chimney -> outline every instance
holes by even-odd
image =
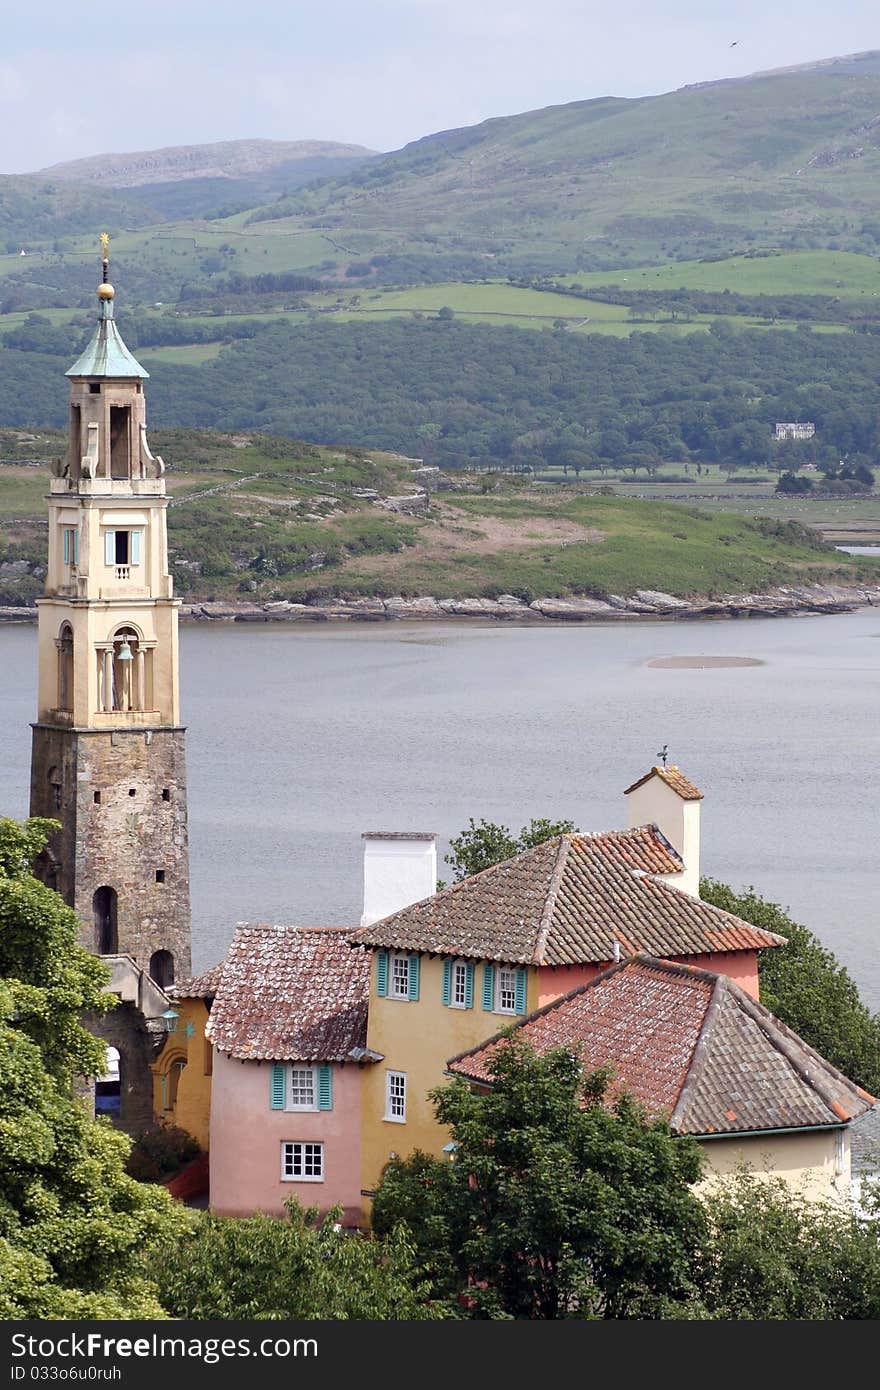
[[[625,791],[628,800],[629,828],[654,823],[679,854],[684,862],[683,873],[662,876],[671,884],[698,898],[700,871],[700,803],[703,795],[684,775],[676,765],[654,767]]]
[[[403,908],[433,895],[437,885],[437,869],[436,834],[432,832],[365,832],[362,837],[364,842],[364,906],[360,926],[367,926]]]

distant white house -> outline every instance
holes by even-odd
[[[777,422],[775,426],[775,440],[792,440],[809,439],[815,435],[816,429],[814,422]]]

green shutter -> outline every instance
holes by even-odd
[[[71,533],[68,529],[64,529],[62,533],[63,539],[63,563],[66,565],[70,563],[70,537]]]
[[[381,997],[387,997],[388,989],[388,956],[387,952],[378,952],[376,962],[376,987],[377,995]]]
[[[516,1014],[526,1014],[527,974],[526,969],[517,969],[516,974],[515,999],[515,1006]]]
[[[333,1079],[332,1066],[328,1064],[322,1064],[317,1067],[317,1087],[318,1111],[331,1111],[333,1107]]]
[[[133,530],[130,536],[130,562],[132,566],[138,566],[141,562],[141,532],[138,530]]]
[[[493,1011],[494,1007],[494,966],[490,964],[485,964],[483,968],[483,984],[482,1005],[483,1011]]]
[[[79,531],[78,529],[71,532],[72,542],[72,563],[77,566],[79,562]]]
[[[449,1007],[451,1004],[451,989],[452,967],[452,961],[446,958],[443,963],[443,975],[442,1002],[444,1006]]]
[[[465,987],[465,1008],[469,1009],[473,1009],[474,993],[474,963],[468,962],[465,967],[466,972]]]
[[[286,1064],[273,1062],[270,1069],[270,1105],[273,1110],[283,1110],[285,1106],[286,1082]]]
[[[105,532],[105,564],[108,566],[115,566],[115,558],[116,536],[115,531],[109,530]]]
[[[418,1001],[419,997],[419,989],[420,957],[415,954],[409,956],[408,985],[408,997],[410,1001]]]

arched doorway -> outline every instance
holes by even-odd
[[[158,950],[150,957],[149,974],[153,981],[163,990],[174,984],[174,957],[168,950]]]
[[[102,886],[94,891],[92,903],[95,949],[99,955],[112,955],[118,953],[117,903],[117,893],[112,887]]]

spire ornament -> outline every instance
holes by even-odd
[[[99,287],[97,293],[102,305],[111,303],[115,296],[115,290],[109,282],[109,233],[101,232],[100,238],[102,261],[102,282]]]

